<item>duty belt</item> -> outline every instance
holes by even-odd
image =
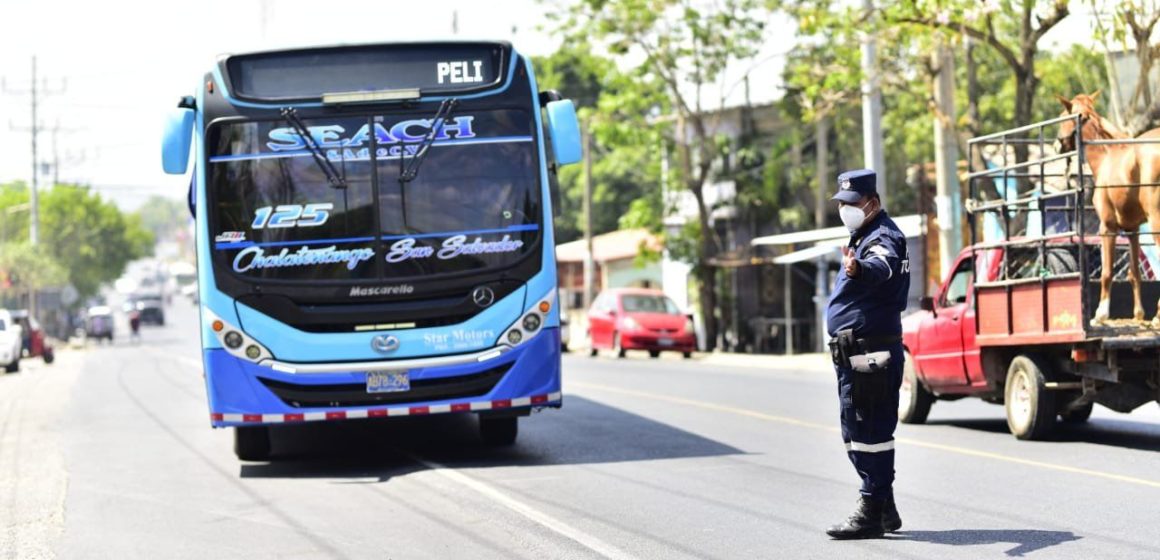
[[[833,361],[837,366],[850,368],[850,357],[871,353],[878,349],[901,342],[901,336],[893,335],[859,338],[855,338],[852,328],[836,332],[834,337],[828,343]]]
[[[855,343],[864,350],[868,351],[872,349],[888,346],[902,342],[902,337],[898,335],[882,336],[861,338],[853,339]],[[838,337],[828,340],[828,346],[833,350],[838,344]]]

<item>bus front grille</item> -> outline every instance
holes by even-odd
[[[296,408],[311,408],[390,405],[458,399],[483,396],[490,392],[510,369],[514,361],[480,372],[467,375],[429,379],[418,379],[410,381],[410,391],[386,393],[367,393],[365,384],[299,384],[258,377],[259,381],[285,403]]]

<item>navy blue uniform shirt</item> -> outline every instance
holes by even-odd
[[[844,269],[839,270],[826,312],[827,329],[831,337],[838,331],[852,328],[857,338],[901,335],[901,314],[906,308],[910,277],[908,252],[905,236],[883,209],[869,222],[852,235],[848,246],[852,249],[859,264],[859,273],[855,278],[848,277]]]

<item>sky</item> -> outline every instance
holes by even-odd
[[[307,45],[450,39],[509,39],[525,55],[547,55],[561,44],[545,16],[554,6],[533,0],[345,0],[338,2],[295,0],[201,0],[192,3],[169,0],[0,0],[0,73],[7,93],[0,93],[0,183],[31,179],[30,96],[26,95],[31,75],[31,56],[36,55],[40,82],[49,94],[42,97],[38,119],[45,131],[40,137],[38,158],[43,162],[60,161],[60,181],[87,183],[128,210],[137,207],[151,194],[180,198],[184,194],[188,179],[165,175],[160,169],[160,137],[163,120],[181,96],[190,94],[220,54]],[[779,98],[783,54],[793,46],[794,27],[782,16],[774,16],[768,27],[766,44],[754,61],[728,71],[722,85],[732,92],[731,104],[740,102],[743,88],[734,87],[747,69],[750,73],[751,100],[757,104]],[[1046,39],[1089,36],[1088,24],[1078,17]],[[41,175],[41,185],[51,182],[51,173]],[[458,34],[453,34],[452,20],[458,20]]]

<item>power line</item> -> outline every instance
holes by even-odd
[[[31,217],[30,222],[30,243],[35,246],[38,242],[39,218],[38,184],[39,173],[38,164],[38,137],[42,128],[38,116],[38,106],[42,96],[56,95],[64,92],[66,88],[65,81],[61,80],[60,86],[54,90],[49,87],[48,79],[44,79],[42,84],[38,79],[36,55],[31,58],[32,71],[30,85],[27,90],[17,90],[9,89],[6,82],[0,77],[0,90],[7,94],[14,95],[29,95],[31,102],[31,124],[27,127],[18,127],[10,123],[10,129],[19,132],[29,132],[31,137],[32,163]]]

